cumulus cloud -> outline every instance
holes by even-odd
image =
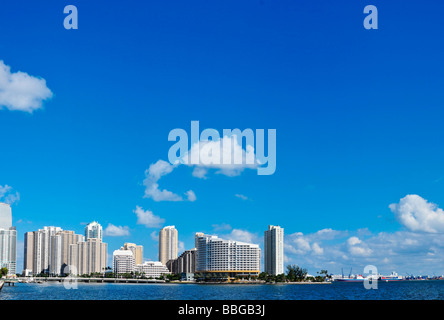
[[[221,174],[232,177],[240,175],[245,169],[257,169],[259,164],[255,156],[254,147],[247,144],[245,150],[239,142],[235,134],[231,137],[225,136],[221,139],[210,141],[200,141],[192,145],[190,149],[182,158],[181,162],[189,166],[194,166],[193,176],[200,178],[206,178],[209,169],[215,169],[217,174]],[[193,159],[197,159],[199,161],[194,161]]]
[[[195,193],[191,190],[190,190],[185,193],[187,197],[188,201],[194,202],[197,199]]]
[[[7,185],[3,186],[0,185],[0,202],[3,202],[8,204],[11,205],[19,201],[20,200],[20,196],[18,192],[13,191],[13,189],[12,187]]]
[[[145,192],[145,198],[151,198],[155,201],[181,201],[184,199],[182,197],[172,192],[165,189],[161,190],[159,188],[158,181],[161,177],[166,175],[170,173],[174,170],[175,166],[170,164],[167,161],[159,160],[155,163],[150,165],[149,169],[145,173],[145,178],[143,182],[144,186],[146,187]]]
[[[399,222],[404,226],[411,231],[419,232],[438,233],[444,232],[444,211],[435,204],[428,201],[418,195],[412,194],[406,196],[399,201],[399,203],[392,203],[389,207]]]
[[[258,160],[255,157],[254,148],[248,144],[244,150],[239,142],[235,134],[231,137],[226,136],[221,139],[213,141],[200,141],[192,145],[190,149],[178,160],[173,164],[160,159],[155,163],[151,164],[149,168],[145,171],[145,178],[143,182],[145,189],[144,197],[153,199],[155,201],[196,201],[196,195],[192,190],[186,191],[185,197],[166,189],[160,189],[158,181],[164,176],[168,175],[176,168],[181,165],[185,165],[193,168],[192,176],[202,179],[206,179],[210,170],[214,168],[216,174],[220,174],[231,177],[238,176],[246,169],[256,169],[260,165]],[[246,200],[245,196],[238,194],[237,197]],[[195,162],[193,159],[199,159]]]
[[[116,226],[110,223],[109,223],[107,227],[104,232],[104,235],[107,236],[126,236],[130,235],[129,228],[128,226]]]
[[[254,243],[252,244],[258,243],[258,239],[257,235],[248,231],[239,229],[233,229],[230,234],[227,235],[228,239],[237,241],[249,243]]]
[[[350,237],[347,241],[348,245],[353,246],[357,244],[360,244],[362,242],[358,237],[352,236],[354,237]]]
[[[16,110],[31,113],[36,110],[42,108],[43,101],[50,99],[53,95],[51,91],[46,85],[45,79],[32,76],[24,72],[11,72],[11,68],[2,61],[0,59],[0,109],[5,108],[9,110]]]
[[[160,178],[171,173],[177,166],[162,160],[159,160],[155,163],[150,165],[149,169],[145,171],[145,178],[143,184],[145,187],[145,198],[151,198],[155,201],[184,201],[183,197],[166,189],[160,190],[158,182]],[[187,200],[192,202],[197,200],[195,193],[191,189],[185,193]]]
[[[156,228],[161,226],[165,221],[165,219],[161,218],[158,216],[154,215],[152,211],[146,210],[146,211],[141,208],[142,207],[137,206],[135,211],[134,212],[137,216],[137,224],[145,225],[148,228]]]

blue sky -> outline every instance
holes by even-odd
[[[0,127],[2,134],[0,165],[0,187],[11,186],[1,197],[19,194],[20,201],[12,201],[13,217],[21,242],[25,232],[52,225],[83,233],[84,224],[97,219],[105,228],[110,224],[123,228],[128,235],[105,237],[110,255],[125,242],[135,242],[145,246],[144,259],[157,260],[157,242],[153,240],[161,225],[176,225],[184,249],[192,248],[194,232],[202,231],[226,237],[262,242],[263,232],[270,223],[284,226],[286,235],[286,262],[305,266],[312,272],[325,268],[338,274],[342,267],[358,270],[370,262],[386,273],[394,269],[401,273],[444,273],[440,252],[444,254],[440,207],[444,207],[443,130],[443,45],[441,39],[444,29],[440,15],[444,5],[437,2],[391,1],[279,1],[127,1],[73,1],[66,3],[59,1],[18,1],[2,5],[0,12],[0,60],[10,67],[10,74],[20,71],[44,81],[52,94],[33,113],[0,106]],[[145,171],[160,160],[168,161],[168,133],[176,127],[189,131],[192,120],[199,120],[201,129],[277,129],[277,165],[275,175],[258,177],[255,170],[246,169],[236,176],[227,176],[210,169],[205,180],[194,176],[192,168],[181,166],[159,180],[160,187],[182,196],[191,189],[197,197],[195,201],[157,201],[145,196]],[[63,8],[69,4],[77,5],[79,15],[79,30],[65,30]],[[369,4],[377,5],[379,30],[365,30],[363,8]],[[164,221],[157,228],[138,224],[137,206]],[[390,209],[388,205],[398,203],[409,194],[420,196],[406,199],[408,209]],[[433,231],[424,225],[429,216],[436,223]],[[406,218],[414,216],[413,224]]]

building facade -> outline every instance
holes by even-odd
[[[75,244],[71,244],[69,250],[69,260],[68,264],[70,268],[70,273],[74,275],[79,275],[95,273],[105,273],[107,266],[107,244],[102,242],[99,238],[90,238],[85,241]]]
[[[196,238],[197,242],[196,261],[196,272],[205,273],[220,274],[221,278],[229,279],[237,276],[242,277],[257,276],[260,272],[260,267],[261,251],[259,245],[229,240],[225,240],[221,239],[216,236],[206,235],[201,235]]]
[[[264,271],[269,274],[276,275],[284,273],[284,229],[278,226],[269,225],[269,229],[264,232]]]
[[[135,264],[142,264],[143,262],[143,246],[134,244],[135,243],[125,243],[124,246],[119,250],[131,250],[131,251],[133,254],[135,262]]]
[[[94,221],[90,223],[85,227],[85,240],[92,238],[100,239],[101,242],[103,239],[103,229],[101,225],[98,222]]]
[[[135,270],[135,259],[131,250],[115,250],[113,253],[113,272],[118,275],[118,274],[122,274],[134,272]]]
[[[178,230],[173,226],[167,226],[160,230],[159,235],[159,261],[164,265],[170,260],[176,259],[177,257]]]
[[[85,240],[83,236],[74,233],[74,231],[63,230],[59,227],[52,227],[45,227],[36,231],[25,233],[24,244],[24,264],[23,268],[25,273],[35,274],[34,275],[42,273],[54,275],[58,275],[63,274],[64,268],[68,265],[69,255],[69,246]]]
[[[12,227],[12,212],[11,208],[9,204],[3,203],[0,202],[0,229],[7,230],[11,227]]]
[[[11,227],[7,229],[9,230],[0,229],[0,268],[6,267],[8,270],[8,275],[12,275],[16,274],[16,252],[17,236],[17,232],[15,227]]]
[[[8,270],[8,275],[12,275],[16,274],[16,267],[17,255],[16,251],[17,241],[17,233],[16,228],[12,226],[12,211],[10,205],[5,203],[0,203],[0,268],[6,267]]]
[[[196,251],[197,251],[194,247],[193,249],[184,251],[177,259],[169,260],[166,265],[170,272],[176,274],[187,273],[195,273],[196,271]]]
[[[137,272],[138,272],[147,278],[159,278],[163,275],[169,274],[171,273],[166,266],[159,261],[148,261],[144,263],[136,265],[135,270]]]

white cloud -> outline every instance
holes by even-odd
[[[190,149],[182,158],[182,163],[183,163],[189,166],[195,166],[193,173],[193,176],[200,178],[206,178],[209,169],[217,169],[216,173],[232,177],[240,175],[245,169],[257,169],[259,164],[255,156],[254,147],[248,144],[244,150],[241,144],[240,145],[237,138],[234,134],[232,137],[225,136],[221,139],[213,141],[200,141],[192,145]],[[194,163],[193,159],[198,159],[198,163]]]
[[[158,242],[159,240],[158,233],[155,231],[153,231],[150,235],[151,239],[154,241]]]
[[[323,248],[320,247],[318,243],[314,243],[312,246],[312,248],[313,252],[317,255],[319,255],[323,254],[324,251]]]
[[[160,216],[155,216],[152,211],[146,210],[146,211],[141,208],[142,207],[137,206],[135,211],[134,212],[137,216],[137,224],[141,224],[146,226],[148,228],[156,228],[161,226],[165,221],[165,219],[158,217]]]
[[[155,163],[150,165],[149,169],[145,171],[145,178],[143,184],[146,188],[144,198],[151,198],[155,201],[184,201],[183,197],[179,195],[165,189],[161,190],[160,191],[158,182],[161,177],[170,174],[177,166],[162,160],[159,160]],[[191,189],[185,193],[187,197],[188,201],[195,201],[196,197],[195,193]]]
[[[254,244],[258,242],[258,238],[257,235],[248,231],[239,229],[233,229],[230,234],[227,235],[229,240],[233,240],[243,242],[250,243]]]
[[[178,247],[177,249],[178,251],[177,252],[179,256],[182,252],[186,251],[185,250],[185,245],[183,241],[178,241]]]
[[[190,190],[185,193],[187,197],[188,201],[192,202],[196,201],[197,198],[196,197],[195,193],[191,190]]]
[[[167,161],[159,160],[155,163],[150,165],[149,169],[145,173],[146,178],[143,182],[144,186],[146,187],[145,192],[145,198],[151,198],[155,201],[183,201],[182,197],[172,192],[165,189],[161,191],[157,182],[161,177],[166,175],[170,173],[174,170],[175,166],[170,164]]]
[[[22,72],[18,72],[12,73],[9,66],[5,65],[3,61],[0,60],[0,109],[5,108],[9,110],[17,110],[31,113],[36,110],[41,108],[43,101],[50,99],[53,95],[51,91],[46,85],[45,79],[34,77]]]
[[[104,232],[104,235],[107,236],[126,236],[130,235],[129,228],[128,226],[123,226],[125,227],[120,226],[116,226],[110,223],[109,223],[107,227]]]
[[[160,189],[158,182],[160,178],[169,174],[182,163],[193,168],[192,176],[205,180],[210,169],[215,169],[217,174],[221,174],[231,177],[240,175],[246,169],[257,169],[259,164],[255,158],[254,149],[251,145],[247,145],[244,151],[235,135],[232,139],[226,136],[218,141],[201,141],[192,145],[189,151],[177,163],[172,164],[163,160],[159,160],[151,165],[145,172],[145,178],[143,182],[145,189],[144,197],[153,199],[155,201],[196,201],[196,194],[191,190],[185,192],[186,200],[180,195],[166,189]],[[198,163],[194,163],[190,160],[195,158],[199,159]],[[235,195],[245,200],[247,199],[244,195]],[[231,149],[225,148],[222,146],[231,144]],[[227,158],[231,162],[225,162]]]
[[[360,244],[362,242],[358,237],[352,236],[354,237],[350,237],[347,241],[348,245],[353,246],[357,244]]]
[[[444,232],[444,211],[435,204],[429,202],[418,195],[412,194],[413,195],[408,195],[401,199],[399,203],[391,204],[389,207],[399,222],[404,226],[411,231],[434,233],[440,233]]]
[[[0,185],[0,202],[3,202],[8,204],[11,205],[20,200],[20,196],[18,192],[14,192],[12,187],[7,185],[3,186]]]
[[[246,196],[241,194],[235,194],[235,197],[239,198],[243,200],[247,200],[250,199]]]

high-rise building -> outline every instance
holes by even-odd
[[[264,271],[269,274],[276,275],[284,273],[284,229],[278,226],[269,225],[268,229],[264,233]]]
[[[197,237],[197,248],[196,257],[197,259],[196,272],[203,273],[215,273],[219,274],[221,278],[229,279],[238,276],[242,277],[255,276],[259,275],[260,271],[260,247],[256,244],[252,244],[236,241],[219,239],[217,236],[206,235]]]
[[[135,260],[135,264],[142,264],[143,262],[143,246],[134,244],[135,243],[125,243],[123,247],[121,247],[121,250],[131,250],[133,254]]]
[[[48,227],[46,226],[43,228],[33,232],[33,240],[32,238],[33,247],[32,251],[33,251],[32,273],[35,274],[46,273],[46,274],[50,273],[51,257],[52,249],[51,237],[63,230],[59,227],[52,226]],[[25,250],[26,250],[30,250],[29,245],[25,246]],[[28,256],[28,253],[25,251],[24,256]],[[27,237],[30,237],[29,232]]]
[[[12,226],[12,211],[10,205],[5,203],[0,203],[0,268],[6,267],[8,270],[8,275],[16,274],[16,256],[17,234],[16,228]]]
[[[24,263],[23,270],[25,274],[27,274],[32,273],[34,269],[33,265],[34,247],[34,232],[27,232],[25,233],[24,244]]]
[[[91,238],[96,238],[101,240],[102,241],[103,228],[102,227],[98,222],[94,221],[90,223],[85,227],[85,240],[87,240]]]
[[[84,236],[76,234],[72,231],[64,230],[59,232],[55,235],[51,236],[51,246],[50,269],[50,274],[58,275],[63,274],[65,269],[68,265],[69,259],[69,248],[71,244],[76,244],[79,242],[84,242]]]
[[[121,274],[134,272],[135,268],[135,259],[131,250],[125,250],[127,249],[123,250],[115,250],[113,253],[113,272],[116,274]]]
[[[175,226],[167,226],[160,230],[159,235],[159,258],[160,262],[164,265],[170,260],[178,258],[177,256],[178,232]]]
[[[99,273],[103,274],[106,270],[107,266],[107,244],[102,242],[99,238],[90,238],[85,241],[70,245],[69,254],[69,260],[68,264],[70,267],[70,273],[75,275],[79,275],[95,273]]]
[[[8,230],[0,229],[0,268],[6,267],[8,270],[8,275],[12,275],[16,274],[16,253],[17,233],[15,227],[10,227]]]
[[[175,274],[188,273],[195,273],[196,269],[196,250],[194,247],[193,249],[184,251],[177,259],[169,260],[166,265],[170,272]]]
[[[0,202],[0,229],[9,230],[12,226],[12,212],[11,208],[9,204],[3,203]]]
[[[38,274],[45,273],[56,275],[64,274],[63,273],[64,268],[68,265],[69,247],[71,244],[75,244],[84,240],[84,236],[76,234],[72,231],[63,230],[58,227],[45,227],[37,231],[25,233],[24,250],[24,273]]]

